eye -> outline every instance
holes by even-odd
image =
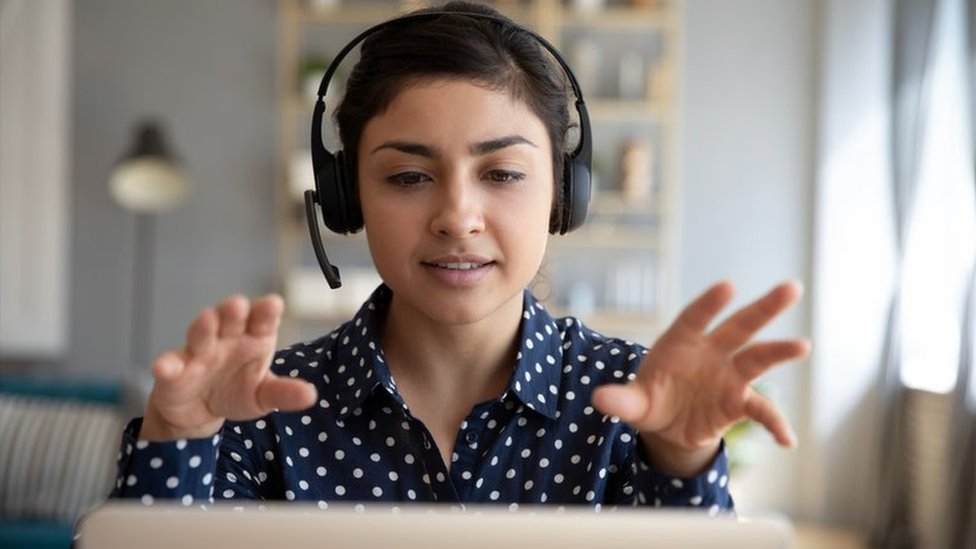
[[[407,187],[414,186],[430,180],[430,177],[423,173],[419,172],[401,172],[387,177],[387,181],[392,184]]]
[[[524,179],[526,174],[520,172],[505,170],[491,170],[485,174],[485,178],[494,183],[515,183]]]

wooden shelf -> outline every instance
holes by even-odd
[[[565,11],[562,25],[567,28],[580,28],[637,32],[660,31],[668,29],[668,10],[636,7],[610,7],[598,13],[584,13],[570,8]]]
[[[298,14],[302,22],[321,24],[341,24],[360,25],[366,27],[391,18],[405,11],[399,4],[388,4],[365,5],[347,1],[338,3],[334,8],[318,8],[304,2],[300,3]]]
[[[631,199],[619,191],[607,190],[600,190],[591,202],[589,208],[591,214],[616,216],[639,213],[646,213],[652,215],[660,215],[659,201],[652,196],[640,199]]]
[[[621,337],[632,341],[645,343],[651,341],[663,329],[663,320],[659,315],[648,312],[633,312],[605,309],[575,312],[562,307],[546,307],[554,318],[569,316],[577,317],[589,328],[603,335]]]
[[[345,0],[333,8],[319,8],[302,3],[298,13],[300,18],[307,23],[332,25],[336,24],[359,25],[366,27],[391,18],[414,9],[428,6],[426,2],[392,2],[388,4],[365,4],[357,3],[353,0]],[[525,21],[532,18],[533,13],[530,8],[520,7],[512,3],[502,2],[495,2],[501,5],[506,15],[517,21]]]
[[[588,112],[593,120],[617,122],[639,120],[660,124],[666,120],[667,105],[662,101],[640,100],[618,100],[603,98],[596,98],[586,100]]]
[[[550,240],[550,246],[555,250],[562,248],[569,248],[573,249],[582,248],[625,251],[632,250],[657,251],[662,249],[662,244],[659,238],[645,230],[639,230],[606,223],[594,223],[567,235],[553,236]]]

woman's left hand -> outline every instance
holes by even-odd
[[[637,429],[652,461],[659,470],[680,476],[698,475],[712,460],[724,433],[736,422],[747,416],[761,424],[785,447],[794,446],[796,440],[787,420],[772,402],[751,387],[751,382],[774,365],[802,358],[810,354],[811,344],[803,338],[766,342],[749,342],[759,330],[800,298],[803,290],[798,283],[789,282],[778,285],[761,298],[741,309],[710,331],[708,325],[732,299],[733,289],[731,283],[723,282],[710,288],[687,307],[653,345],[645,356],[634,380],[626,384],[605,385],[594,390],[592,404],[604,414],[616,416]]]

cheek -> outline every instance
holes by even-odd
[[[371,229],[375,233],[394,231],[397,226],[405,226],[413,212],[412,208],[403,207],[402,201],[389,193],[389,189],[384,188],[383,184],[373,181],[360,181],[359,198],[365,226],[368,233]]]
[[[533,257],[533,261],[540,261],[545,252],[549,234],[549,220],[552,208],[552,191],[542,188],[537,192],[527,193],[516,200],[509,200],[499,208],[499,227],[505,227],[501,231],[510,244],[520,250],[520,254]]]
[[[515,199],[507,200],[498,209],[501,216],[505,221],[506,226],[512,227],[521,233],[548,232],[549,219],[552,209],[552,192],[540,192],[522,195]]]
[[[395,202],[372,200],[368,199],[362,202],[362,209],[364,218],[365,234],[370,252],[377,266],[393,261],[396,256],[409,248],[407,244],[414,236],[417,231],[418,220],[411,218],[411,208],[397,207]]]

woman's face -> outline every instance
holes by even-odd
[[[519,318],[523,290],[538,270],[545,251],[554,186],[550,142],[544,124],[528,107],[505,91],[493,91],[466,80],[432,79],[406,86],[384,112],[371,119],[364,128],[358,151],[358,183],[369,247],[378,272],[394,293],[394,306],[405,313],[447,324],[464,324],[497,318]]]

